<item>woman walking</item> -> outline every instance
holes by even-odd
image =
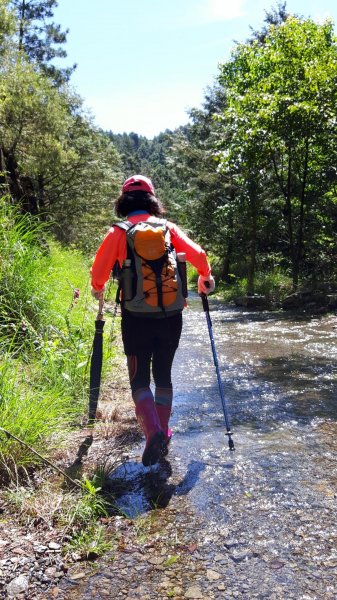
[[[176,257],[182,254],[198,271],[198,292],[208,294],[214,290],[215,285],[205,251],[194,242],[175,224],[164,219],[164,207],[156,196],[151,180],[142,175],[134,175],[123,183],[121,196],[114,202],[117,217],[126,218],[127,222],[117,223],[110,229],[98,250],[91,271],[92,293],[96,299],[102,299],[106,283],[116,262],[122,269],[121,311],[122,315],[121,327],[124,350],[126,355],[131,389],[137,419],[145,435],[146,443],[142,459],[144,466],[155,464],[166,451],[173,432],[168,426],[172,408],[173,391],[171,373],[174,356],[179,343],[182,327],[182,312],[185,303],[182,292],[183,287]],[[155,386],[154,396],[150,388],[151,369]]]

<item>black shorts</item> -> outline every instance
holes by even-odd
[[[174,356],[179,344],[182,328],[182,313],[180,312],[170,317],[166,316],[162,318],[140,317],[136,317],[124,309],[122,315],[122,336],[125,354],[128,356],[133,356],[137,358],[137,371],[131,382],[131,386],[134,391],[142,387],[148,387],[150,383],[151,362],[153,375],[156,386],[169,388],[172,387],[171,378],[171,370]]]
[[[135,317],[130,311],[122,310],[122,321],[121,326],[124,351],[126,355],[135,355],[150,349],[153,350],[159,346],[162,345],[170,349],[176,350],[179,344],[182,328],[182,313],[180,312],[171,317],[167,316],[162,318],[140,317]]]

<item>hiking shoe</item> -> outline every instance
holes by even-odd
[[[147,467],[156,464],[163,455],[165,448],[166,440],[165,435],[162,431],[158,431],[149,439],[146,445],[142,458],[142,464]]]
[[[164,447],[163,449],[162,456],[167,456],[169,449],[169,445],[171,441],[173,434],[172,430],[168,427],[167,430],[167,435],[165,435]]]

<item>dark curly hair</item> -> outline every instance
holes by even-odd
[[[132,212],[138,210],[144,210],[153,216],[160,217],[165,213],[165,209],[160,200],[150,193],[141,191],[134,191],[136,192],[122,194],[115,202],[114,208],[115,212],[118,217],[125,217]]]

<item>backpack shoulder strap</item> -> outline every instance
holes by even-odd
[[[117,227],[127,232],[133,225],[130,221],[124,221],[116,223],[115,224],[114,222],[113,227]]]
[[[154,223],[159,224],[165,226],[167,226],[167,220],[163,218],[157,217],[156,216],[155,220],[149,221],[149,224]]]

